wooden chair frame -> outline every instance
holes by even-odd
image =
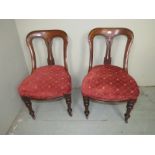
[[[39,30],[37,31],[33,31],[28,34],[26,38],[26,42],[30,52],[32,65],[32,69],[31,74],[37,69],[37,66],[35,53],[33,45],[33,39],[38,38],[42,38],[45,42],[47,49],[48,54],[47,63],[49,65],[55,65],[55,63],[52,51],[52,42],[55,37],[59,37],[63,39],[63,44],[64,42],[63,48],[63,52],[64,66],[67,72],[68,72],[67,61],[66,62],[67,56],[67,52],[68,38],[67,33],[61,30]],[[31,115],[33,119],[35,119],[35,115],[34,110],[33,110],[31,101],[32,99],[36,100],[40,100],[38,99],[22,96],[21,97],[29,111],[30,116]],[[66,94],[63,96],[61,96],[57,98],[53,98],[50,100],[56,101],[54,100],[59,100],[65,98],[68,109],[67,110],[69,115],[72,116],[71,99],[71,94]]]
[[[132,31],[126,28],[96,28],[92,30],[91,30],[89,34],[88,38],[90,50],[90,52],[89,67],[88,72],[92,69],[93,65],[93,52],[94,54],[93,43],[94,37],[100,35],[105,37],[106,43],[106,53],[104,59],[104,64],[111,64],[112,60],[111,55],[111,50],[112,42],[115,36],[122,35],[127,37],[127,40],[125,50],[123,63],[123,67],[124,71],[128,72],[128,60],[130,49],[131,46],[133,41],[134,35]],[[127,102],[127,109],[125,115],[124,113],[125,118],[125,122],[127,123],[129,118],[130,118],[130,114],[133,108],[135,103],[136,103],[136,100],[118,100],[116,101],[123,102]],[[88,118],[89,112],[89,102],[90,100],[100,102],[112,102],[109,100],[97,100],[87,96],[83,96],[84,105],[85,109],[84,113],[85,113],[86,118]]]

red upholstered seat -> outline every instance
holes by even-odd
[[[38,68],[30,75],[25,79],[24,80],[19,87],[19,92],[21,96],[30,97],[36,99],[47,99],[59,97],[64,96],[64,94],[70,94],[71,92],[71,78],[69,74],[65,69],[64,67],[58,65],[55,65],[51,66],[45,66]]]
[[[119,101],[137,99],[137,98],[139,94],[139,89],[134,79],[125,71],[121,68],[116,66],[110,65],[101,65],[93,67],[86,77],[84,79],[82,85],[82,94],[91,98],[99,100],[115,101]]]

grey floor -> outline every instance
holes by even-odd
[[[126,109],[126,104],[116,104],[116,105],[96,103],[92,102],[90,104],[90,113],[88,121],[86,119],[83,112],[83,103],[80,91],[80,89],[74,89],[73,91],[72,100],[73,116],[71,117],[67,114],[66,109],[66,105],[64,100],[53,102],[48,101],[38,102],[34,101],[33,106],[36,113],[36,121],[32,120],[28,113],[27,109],[24,107],[16,119],[13,123],[8,133],[8,134],[25,135],[38,135],[42,134],[63,135],[71,135],[75,134],[80,135],[78,134],[85,135],[90,135],[109,134],[107,135],[115,134],[119,135],[123,134],[155,134],[155,87],[141,87],[141,93],[132,113],[128,125],[124,121],[124,113]]]

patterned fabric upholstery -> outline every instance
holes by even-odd
[[[56,65],[52,65],[54,66],[45,66],[38,68],[30,75],[23,81],[19,87],[19,92],[21,96],[32,97],[30,98],[39,99],[50,99],[58,97],[64,96],[64,94],[70,94],[71,92],[71,78],[69,74],[65,69],[64,67]]]
[[[84,79],[82,85],[82,94],[85,96],[87,96],[97,100],[114,101],[120,101],[132,99],[137,99],[137,98],[139,94],[139,89],[134,79],[125,71],[121,68],[116,66],[110,65],[101,65],[93,67],[86,77]]]

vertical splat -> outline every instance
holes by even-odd
[[[106,39],[106,54],[104,58],[104,64],[111,64],[111,51],[112,39],[113,38],[109,37],[107,38]]]
[[[46,46],[47,46],[48,56],[47,61],[48,65],[54,65],[55,63],[52,51],[52,40],[45,40]]]

